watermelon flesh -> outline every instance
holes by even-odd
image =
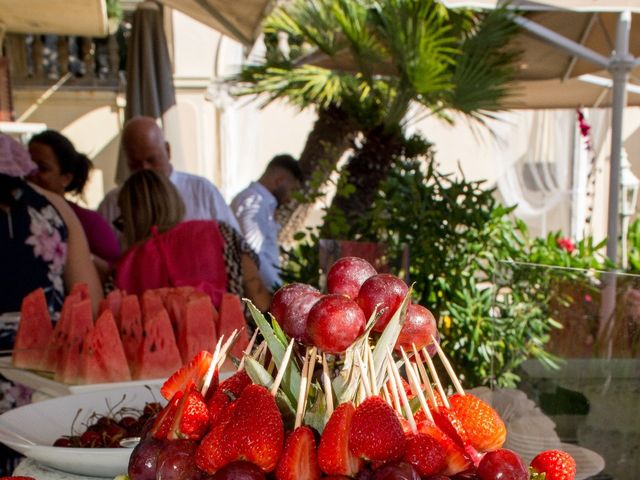
[[[35,369],[40,368],[45,352],[53,333],[53,328],[46,301],[44,290],[40,288],[27,295],[23,300],[21,307],[21,316],[16,335],[12,357],[13,365],[18,368]]]
[[[109,293],[101,302],[99,307],[98,316],[100,316],[106,309],[110,310],[112,314],[117,326],[121,325],[120,324],[121,306],[124,295],[123,291],[116,289]]]
[[[143,324],[146,324],[148,318],[153,317],[157,312],[165,310],[162,298],[159,293],[155,290],[147,290],[142,294],[141,303],[142,310],[143,316]]]
[[[121,310],[121,322],[119,328],[120,335],[124,350],[128,363],[131,368],[138,358],[139,352],[142,345],[143,333],[142,316],[140,306],[137,295],[127,295],[122,299]]]
[[[166,377],[179,369],[182,365],[182,360],[176,343],[175,338],[169,317],[165,309],[163,308],[145,319],[145,323],[144,328],[145,332],[142,344],[137,360],[132,367],[133,379],[153,379]]]
[[[84,339],[93,328],[93,321],[91,301],[87,298],[71,306],[70,324],[68,328],[67,338],[62,347],[61,363],[59,362],[55,372],[54,379],[68,384],[76,384],[81,382],[80,356],[81,356]]]
[[[107,308],[97,319],[95,325],[85,338],[81,358],[81,374],[83,383],[105,383],[131,380],[131,375],[124,349],[112,312]]]
[[[218,315],[208,295],[187,299],[181,306],[181,317],[178,322],[177,329],[177,343],[183,363],[187,363],[202,350],[213,352],[217,341],[217,337],[215,324],[215,320]]]
[[[62,307],[60,317],[53,330],[53,333],[47,346],[39,369],[54,372],[58,369],[58,364],[62,362],[63,353],[63,347],[66,342],[71,322],[71,311],[73,306],[82,300],[80,291],[73,294],[70,294],[66,297]]]
[[[219,313],[219,319],[217,328],[219,337],[224,335],[227,340],[234,330],[239,331],[239,336],[229,353],[236,358],[241,358],[248,345],[249,339],[244,313],[244,309],[241,301],[239,297],[233,294],[225,292],[222,297]]]

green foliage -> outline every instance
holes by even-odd
[[[531,238],[523,222],[513,219],[512,209],[496,202],[493,190],[485,187],[483,182],[469,181],[459,176],[439,174],[429,149],[420,162],[408,156],[398,161],[381,187],[371,208],[357,221],[345,222],[339,211],[328,211],[323,229],[334,238],[383,242],[398,256],[406,243],[410,248],[410,278],[414,285],[414,300],[432,310],[438,318],[444,347],[468,385],[478,385],[494,381],[503,386],[512,386],[517,382],[516,369],[526,358],[533,357],[553,367],[556,359],[543,350],[552,331],[561,325],[552,318],[551,298],[558,304],[568,304],[573,299],[559,297],[557,281],[570,282],[582,277],[576,269],[605,268],[604,258],[598,253],[604,244],[596,244],[589,238],[577,243],[572,252],[558,232],[543,238]],[[317,234],[310,230],[300,237],[301,242],[294,250],[288,251],[287,278],[316,284],[318,267]],[[523,268],[520,262],[569,267],[569,269]]]
[[[628,269],[629,273],[640,274],[640,219],[636,219],[630,226],[628,232]]]

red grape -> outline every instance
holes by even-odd
[[[366,319],[360,307],[352,300],[342,295],[331,294],[323,297],[311,308],[307,321],[307,334],[315,346],[328,353],[343,353],[365,329]]]
[[[151,438],[142,441],[135,447],[130,456],[128,468],[128,475],[131,480],[156,480],[157,460],[160,453],[165,446],[165,442]]]
[[[303,343],[312,343],[306,334],[306,329],[308,314],[313,305],[321,298],[322,294],[316,289],[309,285],[297,283],[293,283],[280,288],[274,295],[270,307],[270,311],[287,335]]]
[[[394,463],[386,464],[374,470],[371,480],[419,480],[421,478],[413,466],[405,462],[398,462]]]
[[[436,321],[432,313],[426,308],[417,304],[410,304],[407,310],[407,315],[394,348],[399,351],[401,346],[406,351],[412,349],[412,343],[415,343],[416,348],[420,349],[432,343],[431,336],[437,334],[437,328]]]
[[[511,450],[505,449],[500,449],[486,453],[480,463],[477,469],[477,474],[480,480],[529,480],[529,475],[528,470],[519,456]]]
[[[356,300],[364,313],[365,317],[369,319],[377,305],[379,310],[380,315],[373,329],[378,332],[382,332],[402,302],[408,291],[408,287],[402,279],[390,274],[379,274],[371,277],[363,283]]]
[[[370,263],[363,259],[358,257],[344,257],[337,260],[330,268],[327,275],[327,291],[331,294],[341,294],[353,299],[357,297],[361,286],[367,279],[377,274],[376,270]]]
[[[173,440],[166,443],[164,447],[157,457],[157,463],[156,480],[198,480],[203,477],[203,472],[199,470],[195,464],[194,457],[197,446],[196,442],[188,440]]]
[[[265,480],[266,478],[264,472],[257,466],[251,463],[243,461],[237,461],[229,464],[216,472],[213,476],[209,477],[209,480]]]

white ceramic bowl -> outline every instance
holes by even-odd
[[[71,426],[79,409],[82,409],[75,424],[77,429],[94,413],[105,414],[115,405],[117,410],[123,406],[142,409],[147,402],[159,401],[163,400],[157,387],[134,386],[62,397],[35,403],[12,410],[0,415],[0,442],[41,464],[67,472],[83,475],[102,477],[112,477],[126,472],[132,448],[75,448],[53,447],[54,441],[61,436],[70,434]]]

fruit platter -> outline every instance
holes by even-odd
[[[367,262],[354,256],[340,259],[328,270],[326,295],[312,286],[294,283],[275,292],[269,312],[263,315],[249,300],[245,302],[254,324],[251,338],[241,329],[217,331],[214,348],[203,348],[173,370],[159,390],[166,405],[146,421],[122,475],[130,480],[258,480],[267,479],[288,480],[345,479],[378,480],[574,480],[577,465],[569,453],[555,449],[538,453],[528,466],[516,452],[503,448],[508,432],[499,414],[485,401],[465,390],[442,348],[435,318],[428,309],[411,301],[412,288],[395,275],[380,274]],[[226,379],[223,367],[232,361],[235,368]],[[70,447],[56,446],[61,451]]]

